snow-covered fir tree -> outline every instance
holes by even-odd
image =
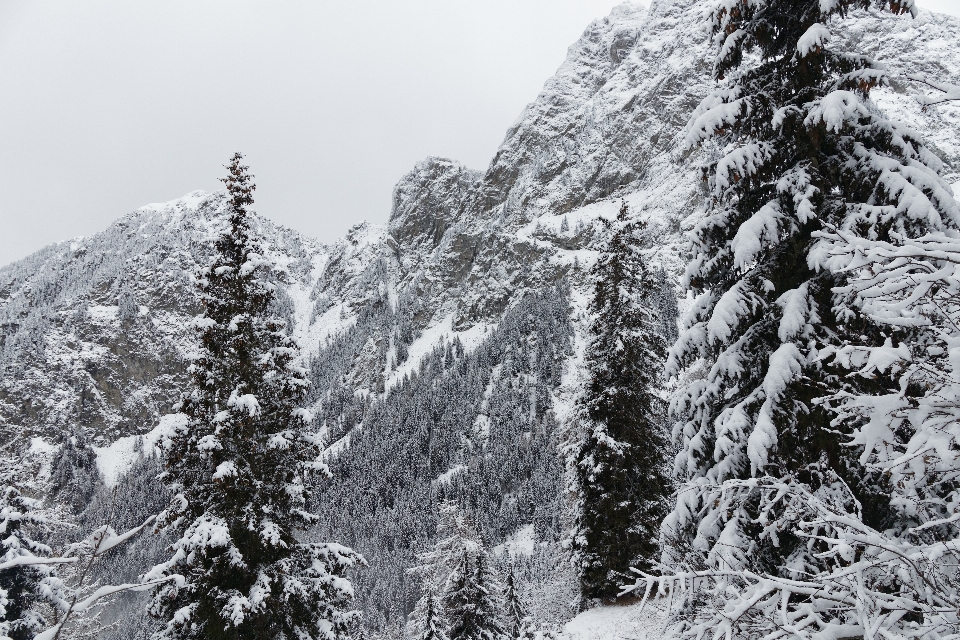
[[[0,485],[0,567],[0,640],[29,640],[48,625],[41,606],[45,603],[44,593],[57,596],[62,584],[53,571],[55,565],[49,562],[53,554],[49,546],[35,539],[40,527],[48,526],[48,519],[39,512],[40,501],[24,496],[17,487],[7,481]]]
[[[435,598],[441,603],[446,633],[450,640],[487,640],[502,639],[510,634],[505,630],[503,589],[495,570],[491,567],[487,552],[479,535],[471,522],[453,501],[441,501],[438,510],[437,541],[429,551],[419,555],[419,564],[407,572],[421,581],[422,596],[410,616],[407,627],[407,638],[417,638],[423,633]]]
[[[425,609],[421,617],[412,619],[414,635],[410,636],[415,640],[450,640],[446,634],[446,623],[442,606],[435,593],[431,591],[424,595]]]
[[[128,288],[124,288],[118,297],[118,318],[123,322],[128,322],[136,318],[139,312],[139,306],[137,302],[135,294]]]
[[[688,130],[689,145],[710,144],[719,157],[704,169],[713,197],[712,211],[694,232],[694,255],[685,279],[698,296],[668,363],[669,374],[681,374],[683,366],[705,363],[706,376],[690,376],[672,408],[679,420],[675,433],[682,446],[677,465],[685,481],[663,529],[672,546],[666,557],[680,573],[659,583],[681,591],[683,608],[677,630],[693,638],[706,633],[743,637],[943,637],[957,631],[944,619],[941,596],[911,594],[909,572],[860,563],[868,549],[882,557],[899,551],[879,548],[867,532],[905,526],[903,502],[891,495],[891,476],[868,463],[874,443],[866,442],[861,421],[834,421],[823,400],[828,397],[875,396],[900,386],[899,369],[880,362],[852,377],[844,366],[851,340],[871,348],[894,347],[899,336],[842,299],[850,275],[830,268],[837,244],[829,234],[853,234],[881,241],[957,228],[959,215],[938,173],[939,161],[911,131],[886,119],[869,101],[870,89],[886,81],[884,74],[869,58],[831,49],[829,23],[873,4],[867,0],[723,0],[708,14],[717,48],[715,75],[722,86],[695,111]],[[879,3],[899,14],[913,9],[912,0]]]
[[[270,313],[274,292],[266,249],[253,237],[250,212],[254,183],[239,153],[228,164],[229,225],[216,244],[213,262],[198,275],[204,310],[197,322],[202,350],[192,365],[194,389],[182,399],[182,419],[166,445],[166,475],[177,493],[163,519],[180,534],[169,561],[154,568],[146,578],[178,573],[184,575],[187,584],[160,589],[155,595],[151,612],[166,621],[162,638],[333,639],[342,636],[356,616],[346,610],[353,591],[343,572],[363,560],[352,551],[339,545],[301,542],[297,533],[315,519],[305,508],[305,481],[310,474],[327,472],[318,458],[320,441],[308,431],[305,412],[299,408],[306,384],[305,370],[295,364],[296,344],[285,334],[282,322]]]
[[[533,621],[517,589],[515,572],[512,565],[507,574],[503,596],[504,606],[505,629],[510,639],[531,638],[535,635]]]
[[[485,554],[480,550],[472,551],[464,549],[456,565],[448,578],[444,589],[443,602],[450,640],[506,640],[508,636],[502,623],[503,612],[502,589],[489,565]]]
[[[628,207],[623,202],[609,246],[594,268],[594,292],[589,309],[592,318],[586,360],[588,376],[580,406],[586,432],[577,454],[576,469],[578,510],[572,541],[584,598],[614,597],[631,578],[630,567],[649,569],[659,558],[659,527],[668,508],[668,498],[672,491],[668,465],[668,439],[665,429],[665,404],[660,395],[665,348],[658,308],[659,289],[656,274],[648,269],[638,249],[638,225],[628,220]]]
[[[449,579],[464,554],[485,553],[481,538],[472,523],[454,501],[445,500],[438,503],[437,522],[437,540],[429,550],[417,556],[418,564],[406,572],[420,582],[421,595],[409,617],[406,627],[406,637],[415,638],[423,631],[433,599],[439,599],[442,605]]]
[[[912,636],[943,637],[960,632],[960,547],[960,499],[960,374],[957,357],[960,352],[960,240],[955,232],[933,232],[916,239],[899,233],[886,240],[860,236],[851,231],[836,230],[822,234],[824,245],[829,247],[828,267],[853,275],[841,288],[837,307],[878,324],[887,335],[881,345],[855,334],[821,351],[821,358],[828,358],[851,378],[886,382],[885,390],[846,388],[826,397],[826,404],[837,414],[832,426],[845,433],[864,467],[883,480],[890,514],[878,524],[821,509],[822,524],[810,527],[812,533],[819,533],[835,566],[816,579],[832,583],[834,592],[855,595],[862,619],[888,627],[896,625],[883,620],[886,611],[902,614]],[[960,218],[960,204],[949,207]]]
[[[484,553],[482,540],[474,525],[454,501],[444,500],[437,505],[437,527],[436,532],[437,540],[429,550],[418,555],[418,564],[409,570],[409,574],[420,580],[424,595],[420,602],[425,603],[429,594],[440,592],[446,583],[448,577],[465,551],[473,554]]]

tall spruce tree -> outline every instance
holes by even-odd
[[[533,636],[533,622],[524,603],[521,598],[516,586],[515,572],[511,564],[505,583],[504,599],[505,611],[505,624],[508,637],[513,639],[528,638]]]
[[[296,533],[315,519],[304,510],[306,477],[314,472],[328,473],[318,458],[320,441],[307,430],[306,414],[299,406],[306,385],[305,370],[295,364],[297,346],[284,332],[283,323],[270,314],[275,286],[269,281],[267,251],[254,239],[251,224],[254,184],[239,152],[230,161],[226,178],[228,226],[216,243],[213,262],[198,275],[204,310],[198,323],[202,351],[192,364],[193,390],[182,399],[182,418],[166,449],[166,476],[177,494],[164,519],[181,534],[170,560],[154,569],[147,577],[180,572],[186,578],[186,585],[158,590],[150,611],[167,621],[162,638],[245,639],[334,639],[344,634],[355,616],[344,610],[352,593],[343,571],[363,560],[352,551],[338,545],[300,542]]]
[[[660,395],[665,347],[659,315],[658,276],[647,268],[638,250],[638,225],[628,220],[628,207],[623,203],[607,250],[593,269],[594,293],[589,309],[592,319],[586,362],[589,377],[581,404],[587,432],[578,452],[576,467],[579,501],[573,541],[584,598],[615,597],[631,576],[630,567],[650,568],[659,558],[659,527],[669,506],[667,501],[672,489],[667,465],[668,441],[665,431],[665,404]]]
[[[464,550],[457,564],[447,580],[443,601],[445,614],[448,624],[448,635],[451,640],[506,640],[508,636],[503,627],[502,616],[502,591],[499,583],[487,564],[485,554]]]
[[[896,628],[895,638],[913,624],[910,612],[866,614],[865,583],[875,579],[896,591],[891,574],[864,578],[848,592],[841,588],[843,568],[855,559],[848,545],[833,546],[840,523],[884,529],[897,525],[881,476],[862,467],[857,444],[835,425],[820,398],[837,393],[875,393],[898,386],[894,367],[854,381],[827,359],[853,334],[860,343],[880,345],[892,336],[852,308],[838,305],[834,291],[848,276],[828,269],[832,245],[824,233],[851,232],[875,239],[914,236],[958,226],[952,200],[937,173],[939,162],[912,132],[888,120],[869,102],[869,90],[885,81],[884,73],[865,56],[830,49],[830,21],[878,3],[899,14],[913,9],[912,0],[873,3],[869,0],[721,0],[709,14],[717,51],[714,73],[721,87],[694,112],[687,134],[690,146],[707,143],[719,156],[703,170],[713,195],[710,213],[696,228],[686,282],[698,296],[668,363],[669,375],[703,359],[708,374],[688,378],[672,409],[680,421],[675,433],[683,448],[677,462],[686,481],[664,526],[681,581],[697,568],[700,588],[714,584],[713,598],[699,599],[696,590],[682,590],[693,609],[683,627],[686,633],[776,638],[789,628],[795,637],[846,637],[876,633],[877,624]]]

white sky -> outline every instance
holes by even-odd
[[[195,189],[214,190],[232,151],[243,150],[257,178],[256,211],[324,241],[333,241],[358,220],[386,221],[393,184],[419,160],[429,155],[451,157],[479,170],[485,168],[510,125],[564,59],[566,51],[593,18],[604,16],[618,0],[315,0],[268,2],[252,0],[173,0],[133,2],[126,0],[0,0],[0,265],[25,256],[51,242],[97,232],[122,215],[146,203],[170,200]],[[921,6],[960,15],[960,0],[921,0]]]

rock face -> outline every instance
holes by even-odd
[[[626,3],[588,27],[556,74],[521,115],[484,173],[438,157],[419,162],[396,186],[388,226],[357,225],[340,241],[326,246],[260,218],[257,230],[283,270],[278,305],[312,370],[311,408],[345,479],[322,492],[326,504],[350,504],[363,512],[364,531],[327,508],[321,533],[356,546],[375,563],[358,581],[358,595],[374,630],[396,626],[416,590],[402,571],[433,534],[431,502],[440,490],[468,505],[492,545],[509,545],[515,530],[535,531],[527,585],[564,582],[553,572],[563,528],[559,442],[569,424],[583,342],[589,269],[623,200],[648,227],[646,258],[676,282],[683,266],[685,235],[702,213],[705,201],[697,165],[710,150],[686,149],[686,117],[711,88],[709,47],[696,0],[654,0],[649,9]],[[178,399],[195,342],[190,320],[199,310],[192,275],[204,264],[223,222],[223,195],[194,193],[169,203],[140,208],[97,235],[51,246],[0,271],[0,439],[43,452],[78,430],[103,451],[152,430]],[[906,70],[960,85],[960,19],[920,12],[918,19],[859,13],[836,35],[845,45]],[[922,132],[954,170],[960,169],[960,104],[921,109],[905,80],[875,93],[877,105]],[[543,605],[551,615],[563,615],[559,586]],[[512,477],[489,469],[492,458]],[[101,465],[116,464],[117,457],[101,456]],[[365,485],[365,498],[351,491]]]
[[[185,383],[186,360],[195,348],[191,320],[200,311],[192,276],[205,261],[223,222],[223,197],[196,192],[174,202],[141,208],[95,236],[54,245],[0,270],[0,323],[0,358],[3,374],[0,384],[0,431],[6,437],[42,436],[56,441],[64,433],[81,430],[98,444],[106,444],[119,437],[149,431],[174,403]],[[293,288],[311,274],[311,261],[319,252],[319,244],[264,221],[259,231],[276,250],[276,258],[287,266]]]

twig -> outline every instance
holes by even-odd
[[[940,97],[922,96],[918,98],[922,105],[927,106],[938,104],[950,101],[960,100],[960,86],[932,81],[919,74],[907,74],[907,79],[923,84],[944,94]]]

